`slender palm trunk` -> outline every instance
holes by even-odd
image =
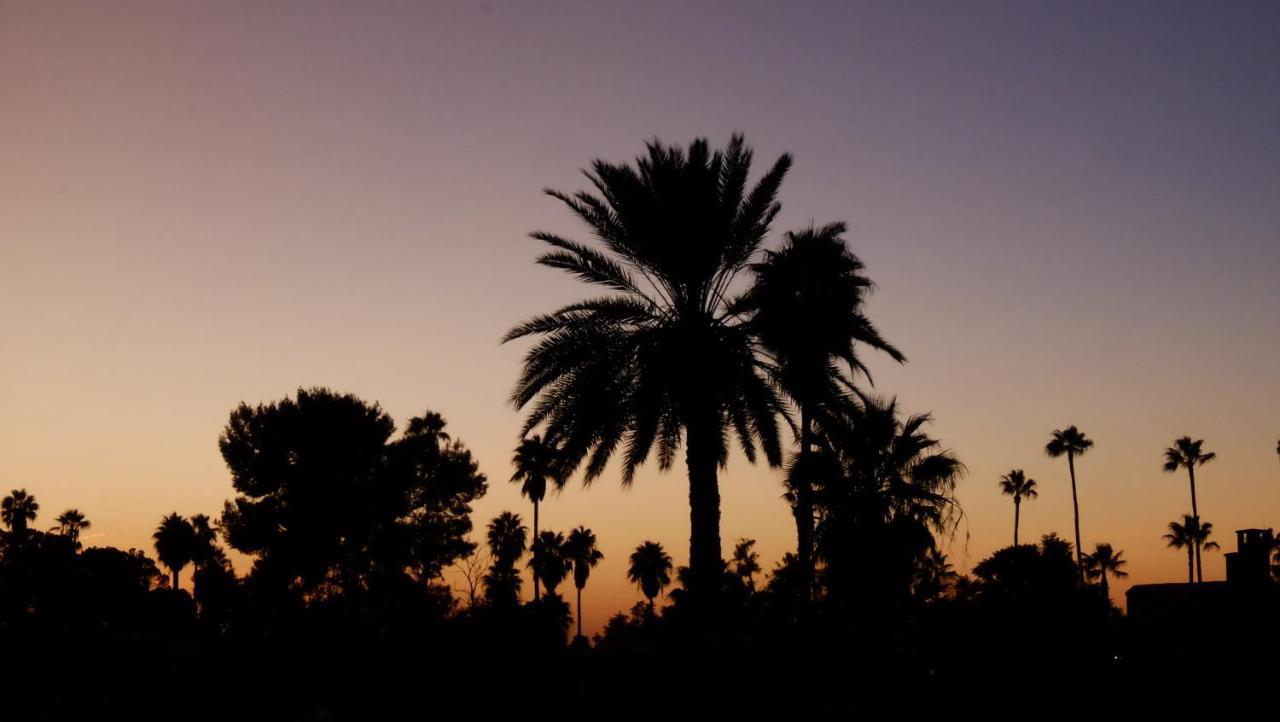
[[[813,537],[814,529],[811,473],[812,437],[809,414],[803,406],[800,411],[801,436],[800,461],[802,472],[795,481],[796,485],[794,514],[797,528],[797,555],[800,567],[801,581],[800,609],[802,617],[806,617],[812,594],[813,580]]]
[[[172,585],[175,592],[179,587],[179,570],[176,568],[172,570]]]
[[[540,599],[539,567],[538,563],[539,537],[539,501],[535,499],[533,503],[534,510],[533,517],[533,536],[532,553],[534,562],[533,567],[534,600],[537,601]]]
[[[1104,600],[1106,600],[1109,605],[1110,602],[1108,576],[1106,569],[1103,569],[1101,576],[1101,587]]]
[[[1192,514],[1195,519],[1198,529],[1200,522],[1198,512],[1194,471],[1194,460],[1187,467],[1189,475],[1191,492]],[[1201,545],[1198,543],[1194,545],[1195,551],[1195,559],[1198,581],[1202,582],[1201,565]]]
[[[1014,538],[1014,547],[1018,546],[1019,542],[1019,533],[1018,535],[1020,519],[1020,497],[1015,496],[1014,500],[1015,506],[1015,515]]]
[[[1201,550],[1202,544],[1200,541],[1193,545],[1195,552],[1195,560],[1197,583],[1203,583],[1203,579],[1201,557]]]
[[[577,615],[577,636],[582,638],[582,586],[577,586],[577,603],[576,607]]]
[[[1074,453],[1068,452],[1068,459],[1072,490],[1073,509],[1077,567],[1077,576],[1081,583],[1083,583],[1083,567],[1079,513],[1076,479],[1074,468]]]
[[[718,588],[723,565],[720,534],[720,500],[717,475],[719,441],[715,434],[715,425],[703,419],[686,425],[686,461],[689,475],[690,529],[690,598],[699,613],[708,611]]]

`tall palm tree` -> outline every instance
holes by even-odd
[[[192,530],[192,539],[191,560],[195,572],[200,571],[207,564],[217,559],[219,551],[217,544],[217,528],[209,516],[201,513],[193,515],[190,519]]]
[[[648,608],[651,615],[654,611],[656,597],[671,583],[672,560],[660,543],[649,541],[645,541],[632,552],[629,558],[628,579],[638,586],[648,600]]]
[[[751,592],[755,591],[754,575],[760,573],[759,555],[754,550],[756,539],[741,538],[735,543],[732,559],[732,568],[735,575],[741,578]]]
[[[741,311],[750,315],[750,324],[766,356],[775,381],[798,411],[799,427],[797,434],[800,450],[795,472],[788,477],[797,531],[797,553],[807,590],[811,588],[814,523],[813,475],[818,470],[809,462],[814,449],[814,423],[819,420],[825,407],[840,397],[855,372],[871,377],[856,352],[859,344],[884,352],[900,364],[906,357],[886,341],[863,313],[864,299],[873,287],[861,260],[851,252],[842,236],[847,229],[843,222],[787,233],[780,249],[766,252],[764,260],[753,265],[754,283],[739,303]]]
[[[1206,549],[1212,550],[1220,548],[1216,542],[1208,539],[1212,533],[1212,523],[1201,521],[1193,515],[1183,515],[1183,523],[1169,522],[1169,532],[1163,536],[1170,548],[1181,549],[1186,548],[1188,556],[1188,583],[1203,582],[1202,571],[1197,550]]]
[[[689,479],[691,592],[695,601],[715,596],[723,569],[718,471],[728,460],[728,437],[736,435],[747,458],[754,462],[758,446],[772,466],[781,464],[777,416],[783,409],[746,323],[734,310],[734,282],[755,259],[780,207],[776,194],[791,161],[785,154],[748,190],[752,151],[735,135],[724,150],[712,151],[705,140],[696,140],[686,149],[653,141],[634,166],[596,161],[586,175],[597,192],[551,193],[581,219],[602,244],[603,249],[540,231],[531,235],[553,247],[537,261],[610,292],[533,318],[510,331],[504,341],[533,336],[541,338],[528,353],[511,399],[518,408],[530,407],[524,433],[537,429],[561,446],[567,474],[585,463],[584,482],[598,478],[615,452],[619,452],[624,486],[655,448],[659,470],[672,468],[682,444]]]
[[[513,460],[515,471],[511,479],[512,483],[523,482],[521,493],[533,503],[533,552],[535,559],[539,552],[539,506],[546,494],[549,480],[559,488],[564,486],[563,478],[559,473],[558,448],[553,444],[536,435],[523,439],[517,448]],[[534,573],[534,600],[540,599],[539,576]]]
[[[1019,469],[1014,469],[1000,478],[999,484],[1002,494],[1012,497],[1015,505],[1014,546],[1018,546],[1018,535],[1020,520],[1020,505],[1023,499],[1034,499],[1038,497],[1037,482],[1033,479],[1027,478],[1023,470]]]
[[[1191,499],[1192,516],[1199,519],[1196,490],[1195,475],[1195,467],[1204,465],[1216,459],[1216,453],[1202,451],[1204,439],[1193,440],[1188,436],[1184,436],[1175,440],[1173,444],[1164,450],[1165,460],[1163,466],[1164,472],[1173,473],[1181,469],[1186,469],[1189,475]],[[1200,558],[1200,551],[1197,546],[1195,550],[1197,568],[1201,565]]]
[[[1100,580],[1101,589],[1104,598],[1109,600],[1108,576],[1113,576],[1118,579],[1127,577],[1128,573],[1122,570],[1127,565],[1127,561],[1122,558],[1123,551],[1114,550],[1110,543],[1098,543],[1094,552],[1085,556],[1086,572],[1089,579]]]
[[[528,529],[524,525],[519,515],[505,510],[490,521],[487,527],[486,539],[492,562],[489,570],[483,577],[487,599],[490,603],[512,607],[518,605],[521,579],[516,569],[516,563],[526,550]]]
[[[566,540],[563,534],[547,530],[542,532],[535,538],[532,546],[534,551],[529,562],[529,566],[535,580],[540,580],[546,586],[548,595],[555,595],[557,589],[572,569],[572,561],[568,556],[565,549]]]
[[[569,533],[565,546],[566,555],[573,565],[573,574],[577,595],[576,611],[577,615],[577,636],[582,638],[582,591],[586,585],[592,569],[605,557],[598,548],[596,537],[591,530],[581,525]]]
[[[28,494],[25,489],[15,489],[0,502],[0,520],[8,527],[11,535],[18,540],[25,537],[29,523],[35,520],[39,509],[39,505],[34,497]]]
[[[172,572],[172,589],[178,590],[180,571],[192,561],[195,544],[195,530],[187,519],[174,512],[164,517],[153,535],[154,546],[159,561]]]
[[[1083,581],[1083,567],[1077,487],[1074,465],[1075,458],[1084,454],[1093,447],[1094,443],[1073,425],[1066,428],[1053,431],[1051,437],[1045,448],[1046,454],[1053,459],[1065,455],[1068,460],[1072,491],[1073,513],[1077,568],[1077,575]]]
[[[68,538],[76,548],[80,547],[79,537],[82,531],[91,527],[91,522],[78,509],[67,509],[55,519],[58,523],[57,530],[61,535]]]

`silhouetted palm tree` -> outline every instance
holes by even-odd
[[[549,595],[555,594],[558,587],[572,569],[572,560],[567,556],[565,546],[566,542],[563,534],[551,531],[542,531],[534,540],[532,547],[534,551],[528,564],[535,580],[540,580],[546,587]]]
[[[603,554],[597,547],[596,537],[592,531],[583,526],[579,526],[570,532],[565,545],[565,552],[568,558],[572,562],[574,581],[577,592],[576,617],[577,615],[577,636],[582,637],[582,592],[587,583],[591,571],[603,558]]]
[[[154,546],[159,562],[171,570],[172,578],[172,588],[178,590],[180,571],[192,561],[195,541],[195,530],[187,519],[174,512],[164,517],[153,535]]]
[[[1013,498],[1015,506],[1014,546],[1018,545],[1018,535],[1020,519],[1020,505],[1023,499],[1035,499],[1039,495],[1036,488],[1037,482],[1033,479],[1028,479],[1022,469],[1014,469],[1000,478],[999,484],[1002,493]]]
[[[936,598],[944,594],[955,585],[960,576],[954,569],[947,556],[935,545],[921,560],[916,587],[918,597],[926,600]]]
[[[524,433],[539,427],[562,448],[567,473],[586,462],[585,482],[598,478],[616,450],[622,454],[622,483],[628,484],[656,446],[659,469],[670,469],[683,443],[690,487],[690,557],[694,599],[714,596],[723,570],[718,469],[727,461],[729,431],[735,433],[748,459],[754,461],[758,444],[771,464],[781,464],[777,420],[782,405],[758,356],[748,325],[732,310],[735,279],[753,262],[779,208],[775,195],[791,161],[784,154],[750,191],[746,186],[753,152],[735,135],[724,150],[712,152],[705,140],[695,140],[687,150],[653,141],[634,166],[596,161],[586,175],[598,193],[549,193],[567,205],[605,246],[602,250],[542,231],[532,235],[554,248],[537,261],[609,290],[612,294],[577,302],[517,326],[504,338],[543,337],[529,352],[512,398],[517,407],[531,406]]]
[[[511,606],[518,604],[522,581],[515,565],[526,549],[528,532],[519,515],[505,510],[488,523],[486,538],[492,561],[490,569],[483,578],[487,600],[492,604]]]
[[[777,384],[798,409],[800,450],[796,470],[788,478],[797,530],[797,554],[805,579],[805,599],[812,584],[814,515],[812,474],[816,472],[815,465],[808,463],[814,448],[814,424],[825,406],[841,397],[842,390],[852,385],[841,364],[850,372],[870,376],[857,354],[857,343],[882,351],[901,364],[906,357],[884,339],[863,313],[863,300],[873,286],[860,259],[851,252],[842,236],[847,227],[842,223],[788,233],[779,250],[766,252],[764,261],[753,265],[755,281],[738,306],[750,316],[750,325],[759,340]]]
[[[15,489],[0,502],[0,519],[9,529],[12,536],[17,539],[25,537],[29,523],[35,520],[39,509],[39,505],[34,497],[28,494],[25,489]]]
[[[1169,532],[1163,537],[1171,548],[1188,550],[1188,583],[1203,581],[1197,549],[1218,549],[1220,545],[1208,539],[1212,533],[1212,523],[1200,521],[1197,517],[1190,515],[1183,515],[1183,523],[1169,522]]]
[[[653,615],[656,597],[671,583],[672,560],[660,543],[647,541],[639,545],[629,557],[628,580],[637,585],[648,600],[649,613]]]
[[[1123,551],[1114,550],[1110,543],[1098,543],[1093,554],[1085,555],[1086,572],[1089,579],[1099,580],[1104,599],[1110,600],[1109,594],[1108,575],[1113,576],[1119,579],[1127,577],[1128,573],[1122,570],[1127,565],[1127,561],[1122,558]]]
[[[61,535],[67,537],[78,549],[80,545],[79,536],[82,531],[91,527],[91,523],[78,509],[68,509],[56,518],[58,525],[56,529]]]
[[[1084,454],[1095,444],[1082,433],[1073,425],[1065,429],[1053,431],[1050,441],[1046,444],[1045,451],[1049,457],[1056,458],[1066,455],[1068,461],[1072,490],[1073,509],[1077,570],[1078,577],[1083,581],[1083,567],[1077,487],[1074,466],[1075,458]]]
[[[732,558],[732,569],[734,574],[742,579],[744,583],[751,592],[755,591],[754,575],[760,572],[759,555],[753,550],[757,540],[742,538],[736,542]]]
[[[559,472],[558,449],[554,444],[541,439],[537,434],[522,440],[513,458],[515,472],[511,478],[511,483],[522,482],[521,493],[533,503],[533,552],[535,559],[539,551],[539,506],[546,494],[549,480],[558,487],[563,487],[563,481]],[[534,574],[534,600],[540,599],[539,575]]]
[[[1164,450],[1165,460],[1163,470],[1171,474],[1184,467],[1188,471],[1190,484],[1192,516],[1199,519],[1195,479],[1195,467],[1204,465],[1216,459],[1216,453],[1202,451],[1204,439],[1192,440],[1188,435],[1175,440],[1173,445]],[[1195,551],[1197,569],[1201,564],[1199,547]]]

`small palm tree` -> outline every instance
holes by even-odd
[[[1053,431],[1051,437],[1045,448],[1046,454],[1053,459],[1065,455],[1068,460],[1072,491],[1077,570],[1078,577],[1083,580],[1083,564],[1079,516],[1079,508],[1074,461],[1076,457],[1084,455],[1095,444],[1073,425],[1066,428]]]
[[[35,520],[39,509],[39,505],[34,497],[28,494],[25,489],[15,489],[0,502],[0,519],[9,529],[12,536],[17,539],[25,538],[29,523]]]
[[[67,538],[78,548],[80,547],[79,537],[82,531],[91,527],[91,522],[78,509],[68,509],[56,518],[58,525],[56,529],[58,533]]]
[[[519,515],[505,510],[488,523],[486,538],[492,561],[490,569],[483,579],[487,599],[491,603],[506,606],[515,606],[518,602],[521,580],[515,566],[527,547],[527,530]]]
[[[1195,473],[1195,467],[1204,465],[1216,459],[1216,454],[1212,452],[1204,452],[1202,448],[1204,439],[1193,440],[1188,436],[1184,436],[1175,440],[1173,444],[1164,451],[1165,461],[1163,468],[1165,472],[1173,473],[1181,469],[1186,469],[1189,475],[1191,499],[1192,516],[1199,519],[1196,490]],[[1199,548],[1195,549],[1197,568],[1201,565]]]
[[[672,560],[660,543],[649,541],[645,541],[632,552],[629,559],[628,580],[638,586],[648,600],[648,608],[651,615],[654,611],[656,597],[671,583]]]
[[[1014,469],[1000,478],[999,484],[1002,493],[1013,498],[1015,506],[1014,547],[1019,544],[1020,505],[1023,499],[1034,499],[1038,497],[1037,482],[1033,479],[1027,478],[1023,470],[1019,469]]]
[[[178,589],[180,571],[193,560],[195,543],[195,530],[187,519],[174,512],[164,517],[153,535],[154,545],[158,560],[171,571],[173,589]]]
[[[565,545],[565,551],[568,558],[572,562],[574,581],[577,592],[577,636],[582,638],[582,592],[587,583],[591,571],[604,557],[603,553],[598,549],[596,537],[592,531],[583,526],[579,526],[570,532]]]
[[[1202,582],[1202,566],[1198,563],[1199,557],[1197,550],[1207,549],[1212,550],[1220,548],[1217,542],[1209,540],[1213,525],[1209,522],[1202,522],[1194,515],[1183,515],[1183,523],[1169,522],[1169,532],[1163,536],[1170,548],[1181,549],[1186,548],[1188,556],[1188,583]]]
[[[1089,579],[1100,581],[1103,597],[1109,601],[1108,575],[1119,579],[1127,577],[1128,573],[1122,570],[1127,565],[1127,561],[1122,558],[1123,551],[1114,550],[1110,543],[1098,543],[1094,552],[1085,556],[1086,572]]]
[[[735,545],[732,560],[732,567],[734,574],[742,579],[744,583],[751,592],[755,592],[755,585],[754,576],[762,570],[759,564],[759,555],[753,550],[757,540],[742,538],[737,541]]]
[[[536,583],[539,579],[546,587],[548,595],[555,595],[557,589],[572,569],[572,561],[567,555],[565,548],[566,541],[563,533],[549,531],[542,531],[532,544],[533,553],[528,564]]]
[[[516,483],[522,482],[521,493],[533,503],[533,552],[536,559],[538,553],[539,525],[539,506],[545,497],[549,480],[559,488],[563,488],[564,480],[559,471],[559,449],[555,444],[544,440],[536,434],[522,440],[513,457],[515,472],[511,478],[511,482]],[[539,576],[534,574],[534,600],[540,599]]]

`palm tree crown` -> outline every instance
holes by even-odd
[[[15,489],[0,502],[0,519],[16,537],[24,536],[30,522],[34,521],[40,506],[34,497],[28,494],[25,489]]]
[[[518,514],[503,511],[488,523],[486,540],[496,565],[507,566],[514,565],[527,548],[527,530]]]
[[[596,537],[591,530],[580,525],[569,533],[565,546],[565,555],[572,564],[574,581],[577,592],[576,612],[578,637],[582,637],[582,591],[586,585],[592,569],[603,559],[604,555],[597,547]]]
[[[1122,558],[1123,551],[1114,550],[1110,543],[1099,543],[1092,554],[1085,555],[1086,573],[1089,579],[1101,580],[1100,582],[1104,597],[1109,599],[1108,576],[1113,576],[1118,579],[1127,577],[1128,573],[1122,570],[1127,565],[1127,561]]]
[[[164,517],[153,535],[154,545],[158,560],[171,570],[173,589],[177,590],[179,583],[179,575],[182,569],[193,560],[195,549],[195,530],[187,519],[174,512]]]
[[[572,570],[572,560],[567,556],[565,548],[566,541],[562,533],[550,531],[542,531],[535,539],[533,545],[534,552],[529,562],[529,566],[535,578],[541,581],[546,587],[549,594],[554,595],[558,586]]]
[[[1197,550],[1218,550],[1219,544],[1209,539],[1212,534],[1213,523],[1205,522],[1192,515],[1183,515],[1181,524],[1176,521],[1168,523],[1169,532],[1163,536],[1170,548],[1187,550],[1188,558],[1188,583],[1195,583],[1198,577],[1202,582],[1202,570],[1197,563],[1198,559]]]
[[[584,481],[596,479],[616,452],[620,453],[623,484],[629,484],[656,446],[659,469],[670,469],[683,443],[690,482],[690,559],[696,589],[713,595],[722,564],[719,530],[718,468],[727,461],[729,432],[735,434],[749,460],[754,460],[758,446],[771,464],[781,464],[777,419],[781,403],[756,352],[750,329],[735,311],[731,292],[736,278],[754,261],[780,207],[775,196],[791,161],[784,154],[750,190],[747,183],[753,152],[735,135],[725,149],[713,152],[705,140],[696,140],[686,149],[653,141],[633,166],[596,161],[586,175],[596,192],[547,192],[565,204],[603,244],[603,250],[543,231],[531,234],[553,248],[537,262],[567,272],[608,292],[533,318],[511,330],[504,340],[541,337],[528,353],[511,400],[520,408],[530,407],[524,433],[540,428],[562,448],[566,473],[585,463]]]
[[[58,524],[57,530],[62,535],[70,539],[74,545],[79,546],[79,536],[82,531],[91,527],[91,523],[82,512],[76,509],[67,509],[55,519]]]
[[[632,552],[629,558],[628,579],[639,587],[649,602],[649,607],[652,612],[655,598],[671,583],[672,560],[660,543],[649,541],[645,541]]]

